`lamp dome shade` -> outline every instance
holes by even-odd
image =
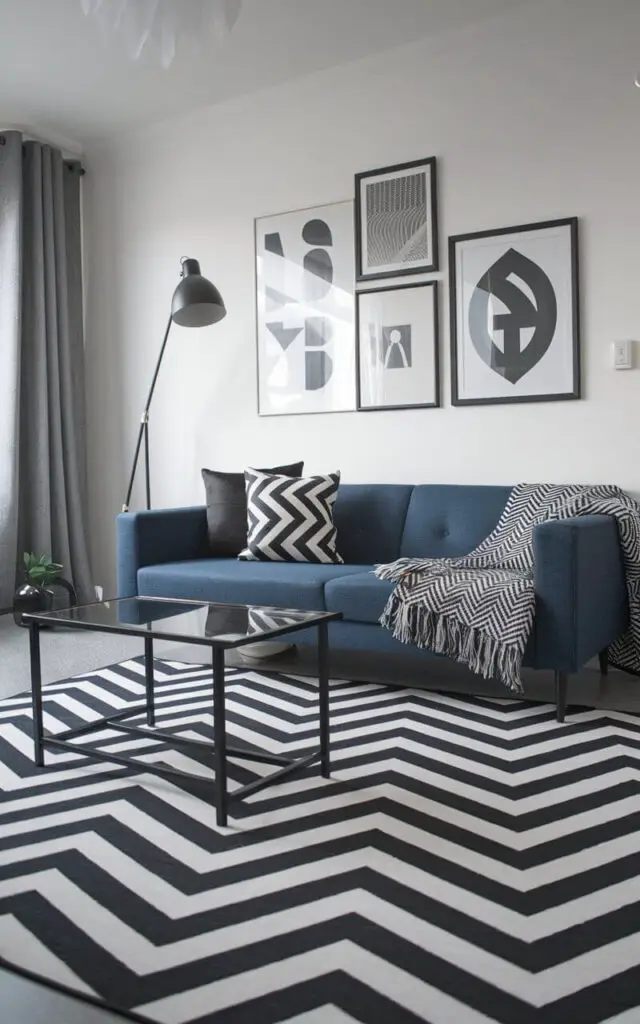
[[[210,325],[223,319],[226,314],[226,309],[219,291],[210,281],[201,275],[198,260],[184,258],[182,262],[182,277],[174,292],[171,309],[172,320],[177,324],[186,327],[201,327]]]

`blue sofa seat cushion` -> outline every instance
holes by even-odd
[[[345,620],[340,624],[339,634],[351,623],[373,625],[378,624],[387,602],[395,586],[395,582],[378,579],[373,572],[369,571],[339,578],[329,581],[324,590],[327,611],[342,612]],[[525,653],[525,665],[534,663],[536,644],[536,632],[534,624]],[[371,649],[376,649],[375,634],[369,634]],[[382,634],[391,641],[392,634],[383,629]],[[406,650],[408,645],[402,645]]]
[[[343,612],[345,620],[354,622],[374,624],[378,623],[387,601],[395,586],[394,582],[377,579],[370,566],[369,571],[330,580],[325,586],[325,598],[327,611]]]
[[[179,598],[228,603],[268,605],[309,610],[326,610],[324,593],[326,584],[334,578],[362,573],[366,566],[325,564],[262,562],[243,562],[236,559],[198,559],[187,561],[158,564],[140,568],[137,575],[138,591],[141,595]]]

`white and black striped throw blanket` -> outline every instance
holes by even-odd
[[[522,693],[520,670],[524,651],[533,626],[535,607],[533,563],[533,528],[544,521],[596,514],[612,515],[617,521],[626,577],[630,611],[630,628],[609,650],[611,663],[635,672],[640,671],[640,504],[615,486],[536,485],[520,484],[513,488],[499,522],[490,536],[468,555],[454,558],[400,559],[390,564],[375,567],[378,578],[398,581],[380,621],[397,639],[453,658],[486,678],[498,678],[511,690]]]

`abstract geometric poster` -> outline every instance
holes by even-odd
[[[566,219],[449,238],[452,393],[453,405],[573,399],[580,397],[579,305],[577,260],[577,218]]]
[[[359,292],[357,296],[356,323],[358,410],[434,407],[439,404],[437,282],[380,288]]]
[[[437,246],[436,158],[428,159],[359,174],[355,178],[356,212],[357,281],[433,271],[438,267]]]
[[[257,292],[258,394],[260,416],[355,410],[354,252],[353,241],[353,202],[344,202],[257,219],[255,223]]]

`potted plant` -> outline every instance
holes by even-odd
[[[23,559],[26,579],[26,583],[17,590],[14,599],[13,610],[14,620],[18,626],[26,625],[22,620],[22,615],[26,612],[35,612],[48,611],[52,609],[55,595],[52,586],[61,586],[68,592],[71,604],[77,603],[75,590],[71,584],[60,576],[63,566],[54,562],[48,555],[43,555],[38,558],[35,554],[25,552]]]

